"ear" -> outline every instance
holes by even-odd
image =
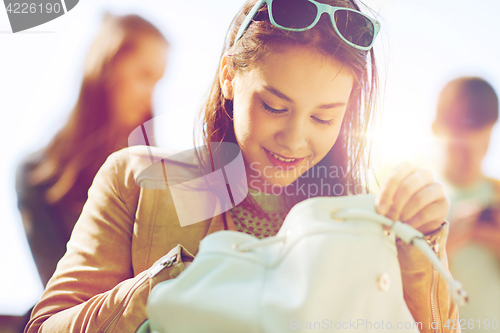
[[[229,60],[229,56],[225,53],[222,58],[220,67],[219,72],[219,78],[220,84],[224,97],[229,100],[233,100],[233,83],[234,75],[232,67]]]

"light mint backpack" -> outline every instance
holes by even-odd
[[[276,236],[260,240],[248,234],[232,231],[220,231],[207,236],[201,241],[199,251],[193,262],[177,278],[160,283],[151,291],[147,306],[149,320],[138,331],[156,333],[212,333],[289,332],[300,328],[315,331],[343,332],[348,327],[356,332],[384,331],[382,324],[388,330],[395,329],[399,332],[420,332],[403,298],[403,289],[395,241],[397,237],[420,248],[449,283],[451,295],[457,304],[465,304],[466,296],[459,283],[453,280],[436,255],[424,239],[422,234],[407,224],[392,221],[376,213],[373,195],[339,197],[318,197],[306,200],[293,207]]]

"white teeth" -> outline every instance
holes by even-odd
[[[270,152],[272,156],[273,156],[277,159],[283,162],[292,162],[296,160],[297,159],[285,159],[271,152]]]

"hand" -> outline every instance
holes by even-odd
[[[408,163],[404,163],[397,166],[389,175],[387,180],[382,184],[380,192],[377,196],[376,203],[376,211],[394,221],[398,220],[409,224],[424,234],[428,234],[440,228],[446,217],[450,206],[445,194],[443,185],[434,181],[432,173],[428,170],[418,168]]]

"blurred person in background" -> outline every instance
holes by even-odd
[[[447,248],[450,260],[450,268],[454,278],[463,284],[469,295],[469,304],[460,310],[460,319],[475,321],[475,331],[479,331],[477,322],[487,320],[500,322],[500,181],[484,175],[481,168],[482,162],[487,152],[493,127],[498,118],[498,97],[490,84],[481,78],[473,77],[461,77],[448,83],[439,95],[436,118],[433,124],[433,132],[440,140],[443,151],[440,169],[440,176],[444,183],[451,205],[449,216],[450,226]]]
[[[98,170],[110,154],[128,146],[128,136],[133,129],[152,118],[152,95],[155,85],[164,73],[169,45],[163,34],[149,22],[137,15],[117,16],[105,13],[101,29],[92,44],[86,58],[83,78],[78,99],[68,121],[46,148],[27,157],[18,167],[16,181],[19,208],[30,248],[42,282],[45,286],[55,270],[57,263],[66,251],[66,244],[87,198],[87,192]]]

